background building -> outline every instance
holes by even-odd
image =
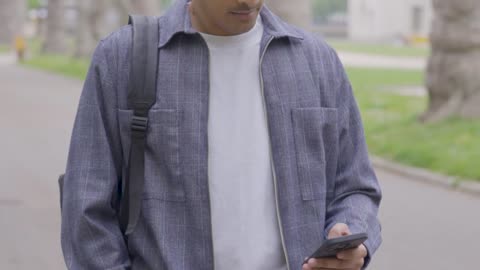
[[[349,38],[353,40],[376,42],[395,41],[401,42],[408,41],[419,42],[426,41],[430,31],[430,26],[433,13],[431,0],[349,0],[348,7],[348,16],[349,20],[348,27]]]

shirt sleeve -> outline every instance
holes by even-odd
[[[360,113],[354,97],[351,85],[341,63],[336,54],[335,57],[341,79],[337,93],[338,110],[340,114],[339,121],[339,156],[335,182],[333,199],[328,203],[327,209],[325,235],[327,235],[331,228],[338,223],[344,223],[348,225],[352,233],[368,233],[368,239],[364,244],[369,252],[365,262],[364,268],[366,268],[370,262],[371,258],[382,242],[381,233],[381,227],[378,217],[378,211],[382,195],[380,187],[374,171],[370,162]]]
[[[121,175],[121,151],[117,120],[117,96],[112,78],[112,71],[115,65],[108,59],[106,51],[111,51],[105,40],[100,42],[94,53],[81,96],[73,129],[70,146],[66,172],[64,180],[61,236],[62,248],[67,268],[78,270],[105,269],[116,270],[127,269],[130,265],[128,253],[112,201],[116,191]]]

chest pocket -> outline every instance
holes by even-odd
[[[145,152],[145,177],[143,199],[154,199],[170,201],[185,201],[185,196],[184,185],[181,178],[180,161],[179,123],[181,120],[181,115],[180,111],[173,109],[153,109],[149,111],[149,119]],[[118,109],[118,116],[123,155],[123,167],[125,168],[129,159],[131,139],[131,130],[130,130],[133,114],[133,110],[122,110]]]
[[[337,110],[333,108],[312,107],[314,108],[296,108],[292,109],[292,116],[298,176],[302,198],[305,200],[324,199],[328,191],[327,180],[328,177],[335,177],[335,169],[338,149]]]

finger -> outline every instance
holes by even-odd
[[[327,268],[319,267],[321,268],[310,268],[307,270],[338,270],[339,269]],[[357,270],[353,268],[342,268],[342,269],[339,270],[343,270]],[[360,268],[358,269],[358,270],[361,270],[360,269]],[[303,268],[302,270],[304,270]]]
[[[316,267],[312,267],[307,264],[305,264],[302,266],[302,270],[335,270],[334,268],[332,269],[333,268]],[[341,270],[361,270],[361,267],[357,268],[345,268]]]
[[[334,258],[327,258],[317,259],[311,258],[307,263],[308,266],[312,269],[324,268],[329,269],[348,269],[352,267],[350,266],[353,266],[351,261],[344,261]]]
[[[366,247],[362,244],[356,248],[345,250],[338,253],[337,254],[337,259],[344,260],[357,260],[366,257],[368,252],[367,251]]]
[[[361,255],[361,253],[353,253],[350,258],[346,259],[347,258],[338,258],[342,261],[345,262],[345,266],[352,269],[361,269],[363,266],[365,262],[365,256]],[[338,256],[342,257],[342,255],[337,254],[337,258]]]
[[[323,269],[327,270],[331,270],[332,269],[324,268],[320,268],[312,267],[307,264],[305,264],[302,266],[302,270],[323,270]]]
[[[307,270],[336,270],[338,269],[324,268],[310,268]],[[357,270],[355,269],[341,269],[344,270]]]
[[[337,223],[331,228],[328,234],[328,239],[344,236],[352,234],[351,233],[347,224],[341,223]]]
[[[311,267],[305,264],[302,268],[302,270],[334,270],[336,269],[327,268]],[[346,268],[345,270],[347,270]],[[348,270],[350,270],[349,268]],[[352,268],[351,270],[353,270]]]
[[[353,260],[341,260],[333,258],[324,258],[320,259],[311,259],[309,260],[307,265],[312,269],[323,269],[321,268],[330,269],[340,269],[345,270],[350,269],[354,270],[355,269],[360,269],[364,264],[364,258],[357,258]]]

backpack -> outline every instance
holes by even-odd
[[[133,28],[133,41],[131,59],[130,75],[128,85],[128,109],[133,109],[133,115],[131,125],[131,139],[130,156],[127,167],[122,171],[127,172],[121,177],[121,181],[118,185],[118,190],[114,190],[114,200],[121,231],[126,236],[130,234],[134,231],[140,215],[144,182],[144,158],[146,139],[146,135],[148,127],[148,113],[150,109],[156,101],[156,84],[158,57],[159,23],[157,18],[149,16],[129,15],[129,23]],[[60,206],[62,209],[63,196],[64,174],[62,174],[58,180],[60,191]]]

